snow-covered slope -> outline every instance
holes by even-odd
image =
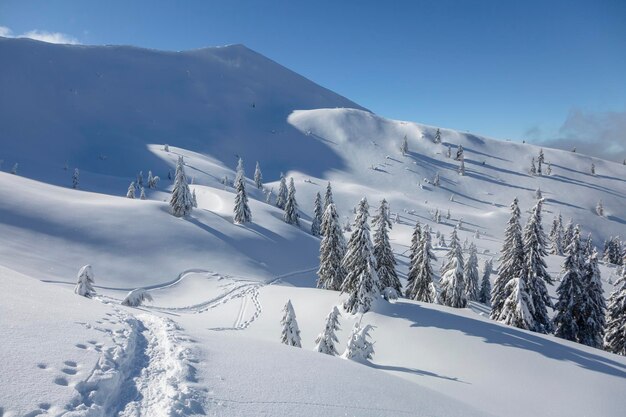
[[[485,319],[486,308],[476,305],[461,311],[402,300],[392,305],[381,302],[362,322],[375,325],[376,355],[368,367],[310,352],[325,315],[343,299],[338,293],[314,289],[319,240],[308,233],[315,194],[331,183],[342,222],[351,221],[355,204],[365,195],[373,209],[384,196],[398,215],[391,237],[401,276],[405,276],[411,231],[417,220],[447,236],[461,219],[460,239],[476,240],[480,261],[497,257],[510,201],[517,196],[524,212],[534,204],[537,187],[545,196],[544,228],[558,213],[583,225],[583,233],[592,233],[597,246],[610,235],[626,235],[626,166],[569,152],[543,149],[552,175],[530,176],[527,169],[540,148],[441,129],[443,144],[433,144],[436,127],[381,118],[240,45],[174,53],[125,47],[64,46],[0,38],[0,159],[4,160],[0,174],[0,332],[10,343],[0,344],[0,383],[13,382],[10,390],[0,390],[0,417],[75,412],[69,415],[160,415],[153,410],[176,410],[177,415],[380,415],[620,416],[626,403],[620,394],[626,387],[626,359],[557,339],[502,326]],[[266,189],[277,189],[279,171],[294,177],[303,221],[300,228],[283,223],[281,210],[265,202],[265,196],[248,181],[253,223],[244,225],[232,224],[233,189],[219,182],[224,175],[234,179],[235,154],[243,157],[249,178],[258,159],[263,170]],[[182,154],[200,206],[185,220],[171,216],[167,202],[172,184],[166,174]],[[291,298],[302,330],[304,350],[279,345],[281,307]],[[77,270],[88,262],[95,268],[98,300],[85,300],[71,293]],[[147,191],[147,201],[124,199],[129,182],[151,169],[162,178],[157,189]],[[155,301],[139,309],[122,308],[119,303],[130,289],[146,286]],[[466,175],[457,175],[458,162],[446,156],[448,144],[464,146]],[[339,349],[343,348],[356,317],[343,314]],[[607,292],[618,271],[602,264],[603,282]],[[562,257],[549,257],[549,271],[558,278]],[[80,168],[79,190],[69,188],[74,167]],[[407,156],[398,151],[405,134],[410,147]],[[438,172],[442,182],[438,188],[426,182]],[[596,216],[595,205],[602,199],[606,216]],[[438,208],[443,222],[434,224],[431,216]],[[18,161],[18,176],[6,172]],[[440,263],[446,249],[435,248]]]

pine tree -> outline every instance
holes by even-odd
[[[464,176],[465,174],[465,169],[464,158],[463,154],[461,154],[460,159],[460,163],[458,171],[459,175]]]
[[[438,244],[439,247],[443,248],[447,247],[446,240],[445,242],[445,237],[442,233],[439,237]]]
[[[326,210],[330,204],[334,204],[332,190],[331,184],[329,181],[326,188],[326,190],[324,202],[324,211],[326,211]]]
[[[614,289],[609,298],[606,319],[606,324],[604,340],[604,349],[610,352],[621,355],[626,356],[626,266],[622,271],[622,275],[615,284]]]
[[[89,298],[93,296],[95,293],[94,285],[95,281],[93,271],[91,265],[84,265],[79,271],[77,277],[77,281],[76,285],[74,289],[75,294]]]
[[[234,185],[236,192],[234,203],[234,224],[244,224],[251,221],[251,212],[248,204],[248,200],[245,185],[245,173],[243,164],[243,160],[239,157],[236,176]]]
[[[560,214],[559,217],[555,217],[553,220],[551,229],[549,234],[549,238],[551,242],[550,254],[557,255],[563,255],[562,247],[563,243],[562,240],[563,238],[561,232],[562,228],[559,224],[559,220]]]
[[[537,173],[540,177],[542,174],[542,166],[544,162],[544,154],[543,149],[540,149],[540,152],[538,158]]]
[[[369,205],[364,197],[359,204],[355,220],[355,229],[349,240],[346,254],[343,260],[342,265],[347,274],[341,289],[343,293],[348,293],[349,297],[344,303],[344,309],[351,313],[364,313],[370,310],[371,303],[377,296],[381,289],[378,275],[376,271],[377,266],[373,251],[368,221],[369,213]]]
[[[573,220],[570,218],[566,226],[565,231],[563,235],[563,245],[564,251],[571,243],[574,231],[574,229]]]
[[[578,325],[581,316],[580,305],[583,289],[582,273],[580,269],[581,265],[580,229],[576,227],[571,243],[567,248],[567,254],[563,267],[563,275],[559,287],[557,288],[558,300],[555,306],[555,315],[554,320],[555,336],[572,341],[578,341],[579,330]]]
[[[126,197],[130,199],[135,199],[135,183],[133,182],[131,182],[128,188],[127,192]]]
[[[606,324],[605,317],[606,306],[601,279],[600,271],[598,267],[598,256],[597,252],[594,248],[591,256],[589,256],[584,268],[583,283],[582,300],[580,308],[581,314],[578,323],[578,327],[579,331],[578,338],[579,343],[596,348],[601,348],[604,334],[604,329]]]
[[[546,173],[548,176],[551,175],[552,171],[551,164],[552,163],[548,162],[547,169],[546,168]]]
[[[595,165],[593,162],[591,165],[591,174],[594,175],[596,174]]]
[[[298,205],[295,196],[296,192],[294,183],[293,178],[290,178],[287,199],[285,205],[284,220],[286,223],[298,226],[300,226]]]
[[[288,300],[283,309],[283,317],[281,321],[282,327],[283,325],[281,336],[281,342],[289,346],[301,347],[301,341],[300,332],[296,318],[296,315],[290,300]]]
[[[406,155],[408,152],[408,143],[407,136],[405,135],[402,142],[401,147],[401,149],[402,155]]]
[[[317,288],[336,290],[340,290],[345,278],[345,272],[342,266],[342,261],[345,255],[345,242],[334,203],[330,203],[324,213],[322,220],[321,229],[322,239],[320,243],[320,266],[317,272],[318,277],[317,284]]]
[[[441,143],[441,133],[439,128],[437,128],[434,139],[434,143],[439,144]]]
[[[481,282],[479,297],[478,301],[483,304],[489,306],[490,304],[491,291],[491,287],[490,276],[493,270],[492,261],[490,260],[484,260],[483,275]]]
[[[495,320],[499,320],[505,301],[510,295],[507,291],[515,287],[507,287],[507,284],[512,280],[520,277],[524,262],[522,238],[522,233],[520,223],[521,213],[518,204],[518,199],[515,198],[510,207],[511,215],[505,230],[503,246],[501,252],[499,272],[494,284],[491,294],[491,319]],[[515,284],[517,289],[520,284]]]
[[[361,329],[360,324],[357,322],[354,327],[345,351],[341,358],[353,360],[359,362],[364,362],[373,357],[374,351],[373,343],[367,339],[370,338],[369,331],[373,328],[371,325],[367,325]]]
[[[456,155],[455,160],[460,161],[461,161],[461,159],[464,155],[464,150],[462,145],[460,145],[457,147],[457,151]]]
[[[125,306],[133,307],[137,307],[148,301],[153,301],[152,296],[148,293],[146,289],[142,288],[138,288],[129,292],[122,302],[121,304]]]
[[[142,187],[143,185],[143,171],[140,171],[137,175],[137,179],[136,183],[138,188]]]
[[[537,199],[538,200],[543,198],[542,192],[540,188],[538,187],[535,192],[535,199]]]
[[[531,161],[530,174],[530,175],[534,176],[538,173],[537,172],[535,164],[535,158],[533,157]]]
[[[592,255],[595,250],[595,247],[593,246],[593,242],[591,233],[589,233],[586,240],[585,239],[584,251],[583,249],[584,255],[587,259],[588,258]]]
[[[148,188],[152,189],[156,188],[156,186],[159,180],[159,177],[157,176],[153,176],[151,169],[150,171],[149,169],[147,181],[148,183]]]
[[[374,255],[376,259],[377,267],[376,269],[380,282],[381,291],[387,288],[392,288],[399,295],[402,289],[396,270],[396,262],[389,239],[388,230],[392,228],[392,224],[390,218],[389,207],[387,202],[384,198],[381,202],[378,212],[373,218],[373,224],[376,228],[373,239],[374,245]]]
[[[287,201],[288,192],[286,183],[286,179],[283,173],[280,174],[280,179],[279,188],[276,200],[276,206],[279,208],[284,209]]]
[[[262,174],[259,163],[257,160],[256,164],[254,176],[254,182],[258,189],[262,189],[263,188],[263,184],[262,179],[263,179]]]
[[[335,305],[326,318],[324,330],[317,337],[315,341],[316,345],[314,349],[318,352],[330,355],[337,355],[338,353],[334,344],[338,342],[338,339],[335,332],[340,329],[339,322],[340,312]]]
[[[480,293],[478,264],[477,251],[475,244],[472,242],[469,247],[469,255],[464,267],[464,276],[466,297],[468,301],[478,301]]]
[[[435,176],[433,180],[433,184],[435,187],[439,187],[440,185],[440,177],[439,172],[436,172]]]
[[[532,298],[527,291],[524,277],[512,278],[506,285],[505,292],[508,294],[504,301],[502,308],[497,319],[502,323],[526,330],[533,330],[536,326],[533,316],[533,309]]]
[[[451,213],[449,209],[447,209],[446,218],[446,219],[450,220],[448,219],[451,219]]]
[[[196,193],[195,188],[192,191],[192,204],[193,208],[197,208],[198,206]]]
[[[140,187],[140,199],[142,200],[146,200],[146,196],[144,187]]]
[[[314,236],[321,236],[321,232],[322,214],[323,216],[322,207],[321,195],[318,191],[314,203],[314,212],[312,221],[311,226],[311,234]]]
[[[175,177],[175,181],[170,200],[170,205],[173,215],[177,217],[183,217],[191,213],[193,206],[192,196],[188,185],[184,170],[184,164],[183,157],[179,156],[177,163]]]
[[[443,305],[458,308],[465,308],[467,304],[467,300],[465,292],[464,269],[464,261],[461,246],[457,234],[456,227],[451,234],[450,243],[450,248],[446,256],[447,260],[442,270],[440,300]]]
[[[419,246],[411,251],[411,262],[409,266],[408,280],[406,294],[407,298],[419,301],[433,303],[437,301],[437,292],[433,281],[434,273],[431,263],[432,260],[437,260],[432,250],[430,229],[426,226],[421,234]]]
[[[600,200],[597,205],[596,207],[596,211],[597,215],[603,217],[604,215],[604,210],[602,200]]]
[[[447,153],[446,154],[447,158],[451,158],[452,151],[451,150],[451,145],[448,145],[447,149]]]
[[[79,171],[76,167],[72,176],[72,187],[73,189],[77,189],[79,184]]]
[[[533,304],[533,316],[536,326],[535,331],[543,333],[549,333],[552,328],[552,324],[547,312],[547,307],[552,307],[552,303],[547,291],[546,284],[552,284],[552,279],[546,269],[546,264],[544,258],[548,255],[546,249],[546,237],[542,225],[542,217],[541,212],[544,199],[540,199],[534,207],[525,227],[522,239],[523,244],[524,262],[523,275],[525,274],[524,281],[529,295],[531,296]]]

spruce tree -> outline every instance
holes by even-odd
[[[442,304],[448,306],[456,308],[465,308],[467,304],[467,298],[465,293],[464,268],[464,261],[460,241],[459,243],[456,227],[451,234],[450,243],[450,248],[446,256],[447,260],[442,270],[440,300]]]
[[[544,162],[544,154],[543,149],[540,149],[540,152],[538,158],[537,173],[540,177],[542,174],[542,166]]]
[[[282,327],[281,342],[289,346],[301,347],[301,340],[299,327],[296,319],[296,315],[290,300],[288,300],[283,309],[283,317],[281,321]]]
[[[531,161],[531,166],[529,171],[532,176],[534,176],[538,173],[537,172],[535,164],[535,158],[533,157]]]
[[[325,212],[329,205],[334,203],[333,198],[331,183],[329,181],[326,188],[326,191],[324,201],[324,210]]]
[[[314,236],[321,236],[321,232],[322,214],[323,216],[322,207],[321,196],[319,192],[317,192],[316,197],[314,203],[314,210],[313,217],[311,225],[311,234]]]
[[[146,196],[144,187],[140,187],[140,199],[142,200],[146,200]]]
[[[182,217],[191,213],[193,206],[192,196],[189,188],[184,170],[184,164],[183,157],[179,156],[177,163],[175,177],[175,181],[170,200],[170,205],[173,215],[177,217]]]
[[[376,269],[380,282],[381,291],[388,288],[394,289],[398,297],[401,293],[401,284],[397,275],[396,268],[396,262],[389,239],[388,230],[392,228],[392,224],[390,218],[389,207],[387,202],[384,198],[381,202],[378,212],[373,218],[373,224],[376,228],[373,239],[374,245],[374,255],[376,259],[377,267]]]
[[[135,182],[131,182],[128,188],[127,192],[126,197],[130,199],[135,199]]]
[[[193,208],[197,208],[198,206],[196,193],[194,188],[192,191],[192,204]]]
[[[284,220],[286,223],[298,226],[300,226],[298,205],[295,196],[296,192],[294,183],[293,178],[290,178],[287,199],[285,205]]]
[[[544,199],[540,199],[534,207],[525,227],[522,238],[523,246],[524,262],[523,275],[525,274],[525,284],[528,294],[531,296],[533,304],[533,316],[536,327],[534,330],[541,333],[547,333],[551,332],[552,324],[547,312],[547,307],[552,307],[552,303],[548,294],[546,284],[552,284],[553,282],[546,269],[546,264],[544,259],[548,254],[546,250],[546,237],[542,225],[542,217],[541,212]]]
[[[478,301],[480,293],[478,265],[477,250],[475,244],[472,242],[469,247],[469,255],[464,267],[464,276],[466,297],[468,301]]]
[[[441,143],[441,133],[439,128],[437,128],[434,139],[434,143],[439,144]]]
[[[573,237],[574,229],[573,220],[570,218],[566,226],[565,231],[563,235],[563,250],[565,251],[566,247],[567,249],[571,243],[572,237]]]
[[[589,256],[585,265],[583,277],[583,295],[580,308],[581,314],[578,323],[579,334],[578,339],[579,343],[596,348],[601,348],[606,322],[605,318],[606,304],[601,279],[601,275],[598,266],[598,256],[597,252],[594,248],[590,256]]]
[[[149,169],[147,181],[148,183],[148,188],[152,189],[156,188],[159,178],[158,176],[153,176],[151,169],[150,171]]]
[[[437,260],[433,252],[432,253],[431,236],[430,229],[426,225],[421,234],[421,239],[415,253],[411,253],[411,264],[409,265],[408,282],[406,292],[406,297],[418,301],[433,303],[437,301],[437,292],[433,281],[434,273],[431,263],[432,260]]]
[[[320,266],[317,272],[318,277],[317,284],[317,288],[336,290],[340,290],[345,277],[345,272],[342,266],[342,261],[345,255],[345,243],[335,206],[332,202],[327,208],[323,215],[321,227],[322,239],[320,243]]]
[[[338,353],[334,344],[338,342],[338,339],[335,332],[340,329],[339,320],[340,313],[336,306],[335,306],[327,316],[325,322],[325,329],[317,337],[315,341],[316,345],[314,349],[318,352],[330,355],[337,355]]]
[[[533,315],[533,308],[532,299],[527,290],[524,277],[512,278],[506,285],[505,290],[508,295],[505,299],[501,310],[497,319],[502,323],[526,330],[533,330],[536,326]]]
[[[254,176],[254,182],[258,189],[262,189],[263,188],[263,184],[262,180],[263,180],[262,174],[259,163],[257,160],[256,164]]]
[[[79,271],[77,277],[77,281],[76,285],[74,289],[75,294],[89,298],[91,298],[95,293],[94,285],[95,281],[93,271],[91,265],[84,265]]]
[[[464,176],[465,174],[465,167],[464,158],[463,154],[461,154],[460,159],[460,164],[458,170],[459,175]]]
[[[604,340],[604,347],[606,351],[621,355],[626,356],[626,266],[622,270],[622,274],[615,284],[614,289],[609,298],[606,317],[606,324]]]
[[[353,360],[359,362],[365,362],[373,357],[374,351],[373,343],[367,339],[370,338],[369,331],[373,328],[371,325],[367,325],[361,329],[359,322],[356,322],[346,348],[341,358]]]
[[[401,144],[401,151],[402,155],[406,155],[408,152],[408,143],[407,136],[405,135]]]
[[[456,155],[455,160],[460,161],[464,155],[464,150],[462,145],[460,145],[457,147],[457,151]]]
[[[563,253],[562,247],[563,243],[562,240],[563,238],[561,232],[561,228],[559,225],[559,218],[555,217],[553,220],[549,236],[551,244],[550,254],[557,255],[562,255]]]
[[[245,185],[245,173],[243,164],[243,160],[239,157],[237,168],[237,172],[234,185],[236,192],[234,203],[234,224],[243,224],[251,221],[251,212],[248,204],[248,200]]]
[[[284,209],[287,201],[288,192],[286,183],[286,179],[283,173],[281,171],[280,178],[279,188],[276,200],[276,206],[279,208]]]
[[[510,207],[511,215],[504,233],[504,242],[501,251],[499,273],[495,281],[491,294],[491,307],[492,305],[491,318],[494,320],[499,320],[504,304],[505,299],[509,296],[507,285],[512,279],[520,277],[524,262],[522,239],[522,233],[520,223],[521,213],[518,204],[518,199],[515,198]]]
[[[563,275],[559,287],[557,288],[558,300],[555,306],[555,315],[554,320],[555,336],[572,341],[578,341],[579,330],[578,325],[581,315],[580,307],[583,294],[583,286],[580,254],[581,256],[580,237],[580,232],[578,227],[576,227],[571,242],[566,251],[567,253],[563,267]]]
[[[72,176],[72,187],[73,189],[77,189],[79,184],[79,171],[76,167]]]
[[[364,197],[359,204],[355,219],[355,228],[349,240],[346,254],[342,263],[343,268],[346,272],[346,277],[341,288],[342,292],[350,294],[348,298],[344,303],[345,310],[351,313],[364,313],[370,310],[371,303],[378,295],[381,289],[378,275],[376,271],[377,266],[373,251],[368,221],[369,213],[369,205]]]
[[[407,298],[413,298],[413,294],[409,292],[409,288],[412,288],[414,284],[413,282],[417,275],[416,273],[419,266],[419,262],[417,258],[419,254],[421,242],[422,234],[422,229],[418,220],[416,223],[412,234],[409,258],[409,272],[407,276],[407,290],[406,294],[405,294]],[[411,268],[415,269],[414,273],[411,273]]]
[[[478,301],[483,304],[489,306],[490,304],[491,291],[491,287],[490,276],[493,270],[492,261],[490,260],[484,260],[483,274],[481,282],[479,297]]]

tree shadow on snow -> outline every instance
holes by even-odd
[[[400,366],[389,365],[385,365],[373,363],[368,363],[368,366],[377,369],[388,371],[394,371],[399,372],[412,373],[417,375],[438,378],[461,383],[466,384],[470,384],[470,383],[459,379],[455,377],[450,377],[441,375],[431,372],[423,370],[411,368]]]
[[[431,308],[425,308],[419,305],[399,302],[389,307],[388,313],[394,316],[401,317],[413,322],[410,327],[433,327],[441,329],[462,332],[469,336],[481,338],[484,342],[514,348],[532,351],[551,359],[572,362],[585,369],[626,379],[626,364],[589,352],[571,345],[567,342],[560,343],[550,340],[553,336],[541,335],[492,322],[469,318]]]

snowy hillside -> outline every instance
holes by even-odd
[[[237,415],[368,416],[621,416],[626,405],[626,358],[551,337],[490,322],[488,308],[475,302],[464,310],[400,299],[393,303],[378,301],[361,323],[374,325],[375,356],[364,365],[312,352],[327,313],[345,299],[345,293],[315,289],[320,239],[310,234],[314,198],[330,181],[342,225],[353,221],[355,204],[366,196],[373,212],[382,198],[388,199],[395,222],[390,236],[401,279],[405,283],[411,234],[416,220],[447,237],[457,225],[461,241],[475,241],[480,262],[498,257],[511,201],[518,196],[524,222],[539,190],[544,198],[544,227],[547,231],[555,215],[578,222],[599,248],[608,236],[626,236],[626,166],[570,152],[544,148],[543,176],[528,173],[541,148],[531,145],[500,141],[441,128],[441,143],[434,143],[437,127],[381,118],[240,45],[174,53],[133,48],[50,45],[27,39],[0,40],[0,136],[0,335],[0,387],[0,417],[44,414],[76,416]],[[168,202],[173,184],[168,178],[181,154],[199,206],[187,218],[172,217]],[[299,227],[283,222],[283,211],[274,205],[280,171],[294,178],[302,223]],[[236,155],[244,159],[253,222],[233,225],[234,187]],[[289,299],[293,304],[301,331],[303,350],[280,345],[282,308]],[[72,293],[78,269],[87,263],[94,267],[97,297],[90,301]],[[154,190],[146,188],[146,200],[125,198],[129,183],[150,170],[162,178]],[[137,309],[119,305],[129,290],[145,287],[154,300]],[[343,351],[354,323],[362,318],[341,312],[338,350]],[[273,190],[272,204],[251,180],[257,160],[263,172],[265,190]],[[600,265],[606,296],[619,273],[615,265]],[[549,256],[548,271],[559,279],[563,256]],[[454,156],[459,145],[464,148],[464,176]],[[435,245],[437,274],[447,249]],[[80,170],[78,189],[71,189],[74,167]],[[599,200],[605,208],[603,217],[595,212]],[[405,136],[409,152],[399,151]]]

